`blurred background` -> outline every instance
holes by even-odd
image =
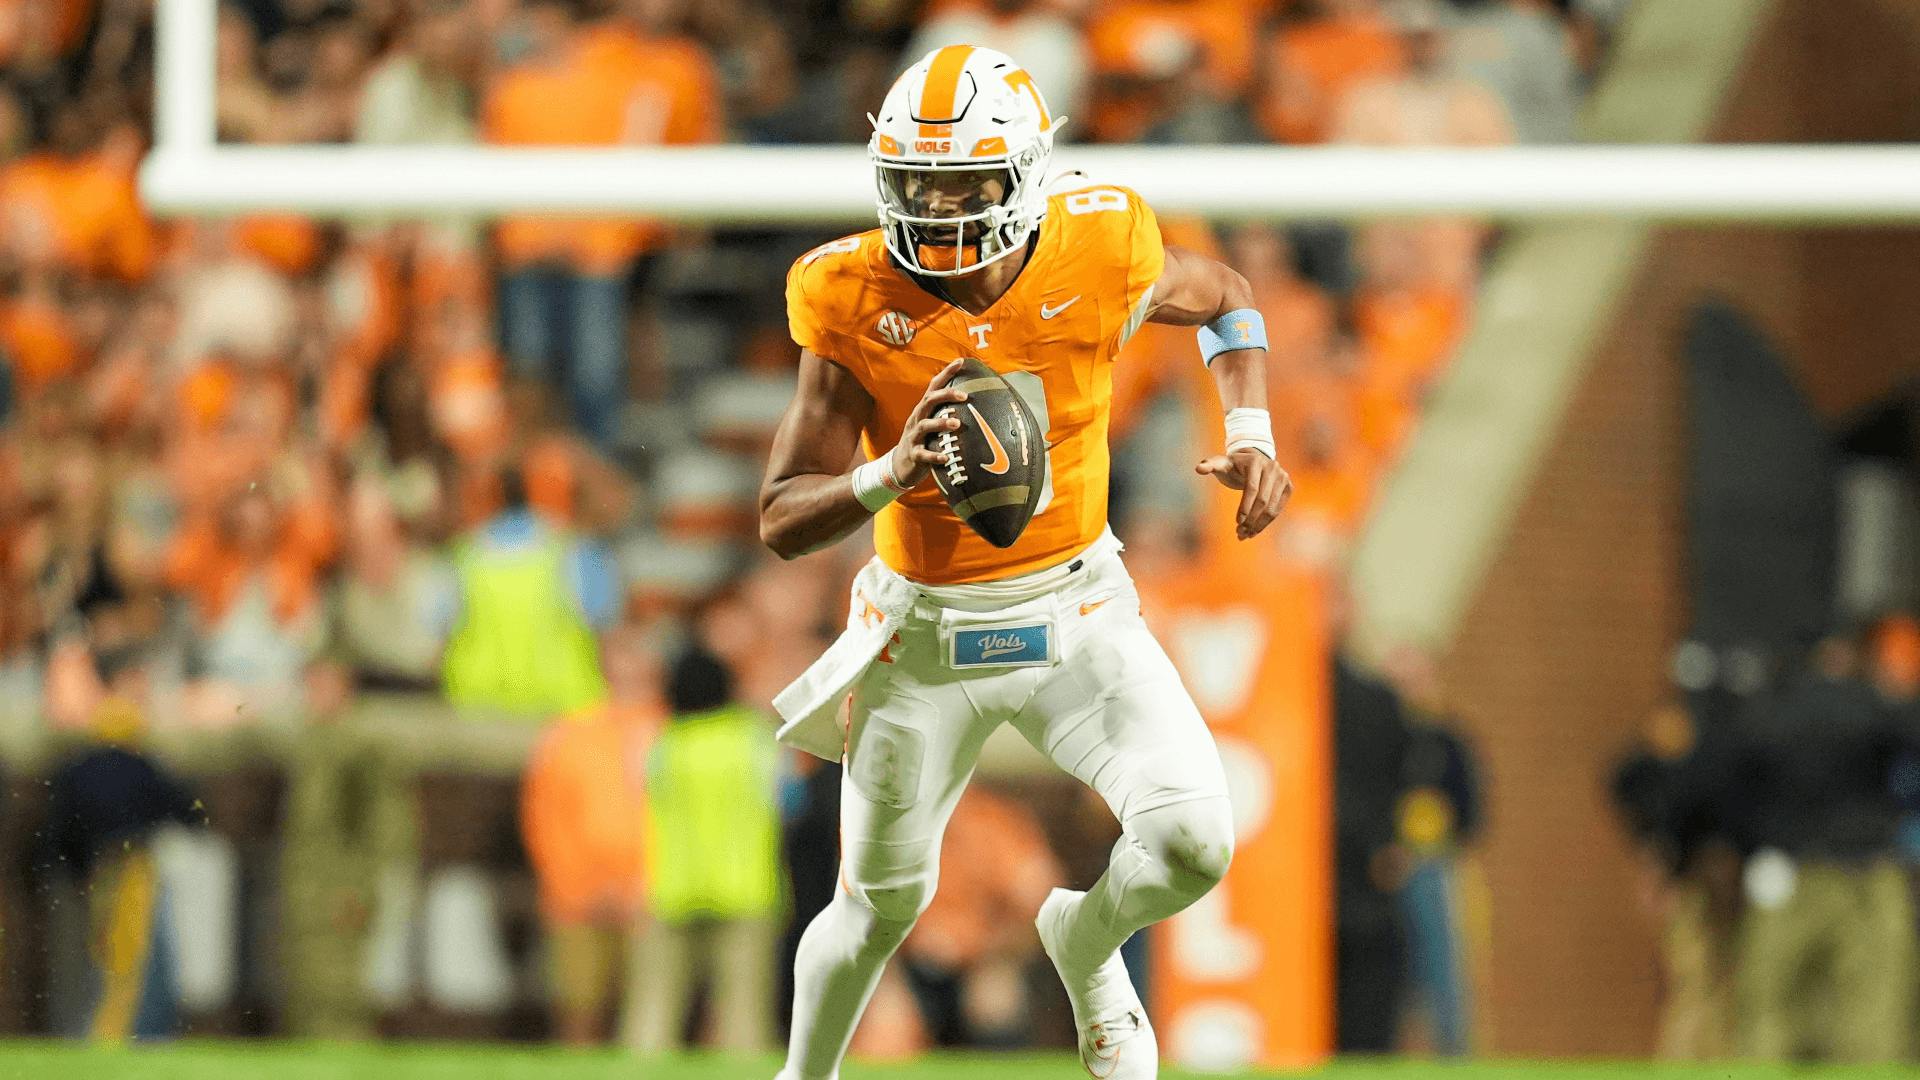
[[[476,1040],[769,1050],[781,1042],[796,933],[835,887],[838,771],[772,743],[769,699],[839,632],[864,539],[785,564],[757,544],[755,491],[796,364],[781,305],[785,267],[811,247],[869,225],[713,227],[622,217],[163,217],[141,204],[135,171],[153,140],[155,9],[144,0],[0,0],[0,1033],[122,1039],[192,1035]],[[1205,220],[1162,215],[1167,241],[1222,256],[1250,279],[1270,327],[1275,434],[1297,494],[1271,533],[1243,546],[1190,464],[1218,443],[1218,405],[1186,331],[1149,327],[1115,371],[1113,517],[1154,623],[1219,736],[1235,786],[1242,852],[1222,893],[1131,949],[1173,1059],[1204,1068],[1312,1063],[1330,1052],[1902,1061],[1920,1049],[1914,886],[1920,879],[1920,337],[1905,307],[1920,286],[1920,231],[1846,226],[1659,226],[1645,221]],[[242,0],[217,8],[215,113],[221,143],[556,146],[856,144],[893,75],[929,48],[962,41],[1009,51],[1068,116],[1057,165],[1083,143],[1428,146],[1686,142],[1891,143],[1920,139],[1920,5],[1884,0]],[[994,742],[948,836],[941,893],[896,962],[855,1044],[867,1059],[910,1058],[936,1047],[1069,1048],[1072,1021],[1029,923],[1049,887],[1091,882],[1117,832],[1103,806],[1014,740]]]

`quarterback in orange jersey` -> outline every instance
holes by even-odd
[[[1037,912],[1036,929],[1069,994],[1085,1066],[1099,1080],[1140,1080],[1158,1075],[1157,1041],[1117,950],[1136,930],[1183,910],[1225,875],[1235,839],[1224,774],[1211,735],[1169,660],[1142,623],[1136,594],[1107,525],[1111,367],[1119,347],[1146,321],[1193,325],[1227,411],[1223,449],[1195,470],[1241,492],[1236,521],[1242,539],[1259,534],[1285,506],[1291,483],[1274,458],[1264,376],[1265,332],[1246,281],[1225,265],[1163,245],[1153,212],[1127,188],[1047,174],[1057,119],[1029,75],[1005,54],[955,45],[921,58],[889,90],[871,140],[882,228],[815,248],[792,268],[787,293],[791,332],[802,349],[798,393],[779,427],[761,500],[762,539],[789,559],[831,544],[874,518],[877,556],[856,578],[846,633],[776,701],[782,741],[843,764],[841,891],[807,929],[799,946],[791,1043],[781,1080],[832,1080],[884,965],[934,894],[942,833],[989,733],[1003,722],[1104,797],[1124,829],[1107,871],[1088,893],[1056,890]],[[1004,550],[973,534],[927,480],[944,458],[927,440],[960,424],[936,411],[966,395],[948,384],[963,357],[977,357],[1006,378],[1045,430],[1049,477],[1027,529]]]

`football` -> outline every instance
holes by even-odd
[[[962,424],[958,430],[937,433],[929,439],[928,447],[949,456],[946,464],[933,467],[936,483],[954,512],[980,536],[998,548],[1008,548],[1018,540],[1034,513],[1046,481],[1047,458],[1040,427],[1025,401],[1002,376],[976,358],[967,358],[950,385],[969,395],[965,402],[942,407],[935,415],[957,417]]]

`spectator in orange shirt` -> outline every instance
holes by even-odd
[[[1103,142],[1219,142],[1234,134],[1230,104],[1244,90],[1252,75],[1252,33],[1239,0],[1127,0],[1099,7],[1088,28],[1088,42],[1096,79],[1089,135]]]
[[[432,346],[416,338],[416,355],[411,366],[425,374],[429,422],[437,439],[451,452],[455,463],[464,473],[490,476],[507,447],[511,435],[502,364],[495,351],[482,314],[459,302],[446,302],[430,317]]]
[[[650,145],[714,141],[720,134],[717,87],[710,61],[696,43],[676,33],[682,12],[679,0],[636,0],[622,5],[623,17],[583,27],[570,0],[529,0],[518,23],[527,40],[527,55],[491,86],[483,110],[483,130],[488,141],[511,145]],[[515,217],[501,221],[495,235],[502,259],[501,312],[506,351],[517,372],[566,386],[576,422],[600,446],[612,442],[624,401],[629,352],[629,288],[645,278],[642,256],[660,246],[667,233],[659,223],[624,219],[565,219]]]
[[[0,302],[0,353],[6,362],[11,385],[24,395],[33,394],[53,381],[71,374],[81,365],[80,350],[60,292],[56,275],[45,270],[23,274],[13,295]]]
[[[326,622],[320,595],[319,571],[331,560],[333,542],[330,506],[321,501],[291,510],[278,504],[266,485],[254,485],[228,499],[215,520],[188,527],[176,541],[168,566],[169,583],[192,599],[199,670],[215,685],[238,694],[241,703],[266,712],[296,704],[304,690],[303,675],[325,642]],[[220,716],[202,719],[230,723],[234,717]]]
[[[1450,220],[1377,223],[1367,226],[1360,239],[1359,252],[1363,278],[1352,299],[1355,330],[1365,350],[1369,378],[1381,380],[1411,403],[1422,397],[1459,340],[1467,324],[1479,233],[1473,222]]]
[[[1369,79],[1397,73],[1406,65],[1404,47],[1392,24],[1381,15],[1380,0],[1309,0],[1309,18],[1281,30],[1269,44],[1266,78],[1257,98],[1256,117],[1267,136],[1277,142],[1308,144],[1325,141],[1348,93],[1353,87]]]
[[[521,819],[524,840],[534,868],[547,936],[551,1001],[557,1035],[572,1046],[605,1041],[619,1002],[633,988],[622,986],[643,904],[645,768],[648,752],[665,717],[658,660],[639,631],[625,626],[606,636],[601,659],[609,693],[607,703],[557,720],[543,736],[529,762],[522,790]]]
[[[0,243],[29,265],[50,265],[85,276],[108,276],[132,283],[145,278],[155,259],[154,233],[135,196],[134,177],[117,154],[100,153],[104,132],[87,104],[69,101],[53,111],[48,149],[11,162],[0,173]]]

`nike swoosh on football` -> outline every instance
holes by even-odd
[[[993,430],[984,420],[973,405],[968,404],[968,408],[988,442],[993,454],[992,460],[982,465],[983,471],[996,475],[1003,475],[1008,471],[1010,460]]]
[[[1050,320],[1070,307],[1081,298],[1081,294],[1076,294],[1075,296],[1057,306],[1050,307],[1043,302],[1040,308],[1040,317],[1044,320]]]

